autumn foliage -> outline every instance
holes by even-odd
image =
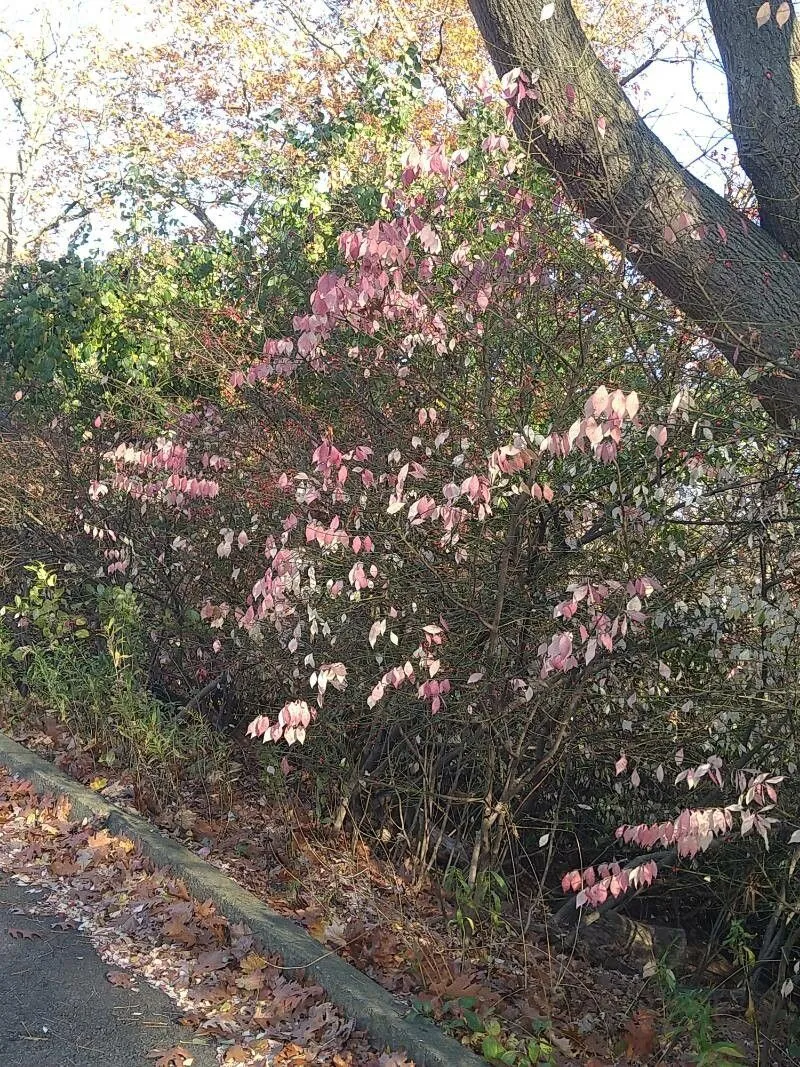
[[[797,810],[794,695],[797,690],[796,445],[776,435],[711,347],[686,330],[681,317],[564,204],[557,183],[522,157],[507,125],[533,85],[515,70],[499,85],[477,69],[455,93],[452,69],[426,67],[413,46],[393,65],[394,37],[377,60],[356,49],[355,87],[327,99],[323,122],[301,107],[296,83],[273,75],[254,108],[286,107],[255,155],[275,149],[271,171],[234,174],[239,192],[256,187],[256,207],[236,232],[170,237],[162,221],[93,265],[74,256],[53,264],[22,263],[8,274],[0,303],[3,405],[0,519],[3,528],[5,677],[51,700],[54,662],[63,680],[94,675],[113,727],[144,708],[153,721],[181,730],[186,707],[261,748],[264,768],[337,829],[357,826],[417,879],[455,866],[480,902],[492,871],[541,880],[547,899],[599,908],[634,890],[668,888],[699,863],[712,874],[684,888],[685,908],[747,913],[744,881],[764,878],[754,925],[769,959],[784,942]],[[66,708],[93,699],[76,684]],[[447,111],[451,90],[462,113],[456,124]]]

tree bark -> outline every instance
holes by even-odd
[[[666,957],[673,968],[680,969],[685,959],[687,950],[687,938],[684,929],[631,919],[613,912],[602,916],[594,912],[581,918],[577,927],[566,929],[554,923],[549,924],[546,929],[549,937],[557,941],[563,950],[573,946],[583,950],[595,962],[611,969],[641,974],[644,965],[656,963]]]
[[[728,84],[731,129],[737,145],[740,163],[751,181],[758,201],[761,224],[795,260],[800,260],[800,27],[790,7],[787,21],[780,26],[776,19],[778,4],[773,4],[770,19],[762,26],[757,25],[755,0],[706,0]]]
[[[553,16],[541,20],[541,3],[528,0],[470,0],[470,6],[499,76],[519,66],[529,77],[537,95],[523,100],[515,118],[516,133],[531,155],[551,168],[584,215],[595,223],[638,269],[698,325],[740,375],[745,375],[755,395],[783,431],[800,429],[800,265],[770,231],[749,221],[725,200],[683,168],[632,107],[611,72],[596,57],[568,0],[555,0]],[[721,19],[734,7],[750,8],[754,26],[757,5],[751,0],[719,0]],[[767,123],[763,123],[760,143],[776,140],[766,136]],[[780,210],[779,230],[791,226]],[[745,34],[735,38],[743,48],[750,37]],[[793,20],[783,28],[795,32]],[[783,64],[790,65],[788,49]]]

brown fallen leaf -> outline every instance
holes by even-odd
[[[239,965],[241,970],[246,974],[261,971],[267,966],[269,962],[267,958],[253,952],[251,952],[241,960]]]
[[[258,991],[266,983],[266,977],[263,971],[254,971],[246,973],[235,980],[237,988],[252,992]]]
[[[106,973],[106,978],[109,983],[117,987],[130,988],[134,981],[131,975],[123,971],[113,970]]]
[[[78,873],[80,869],[77,863],[67,860],[53,860],[49,866],[50,873],[60,878],[69,878]]]
[[[288,1043],[277,1054],[274,1060],[275,1067],[302,1067],[312,1062],[308,1057],[307,1051],[300,1046],[294,1043]]]
[[[87,842],[88,847],[93,850],[107,850],[113,842],[113,838],[107,829],[100,829],[98,832],[89,836]]]
[[[219,970],[225,967],[231,958],[231,953],[221,950],[214,950],[200,953],[197,958],[194,973],[197,974]]]
[[[194,812],[189,809],[185,808],[178,811],[176,815],[176,820],[181,829],[186,830],[190,830],[197,821],[198,817]]]
[[[657,1039],[655,1014],[640,1008],[625,1024],[626,1038],[626,1046],[625,1055],[629,1060],[641,1062],[645,1061],[654,1053]]]
[[[576,1054],[574,1047],[567,1037],[550,1032],[548,1036],[550,1041],[556,1049],[566,1056],[570,1057],[574,1061]]]
[[[224,1064],[233,1064],[246,1062],[250,1057],[250,1053],[245,1047],[240,1044],[232,1045],[225,1053],[224,1058]]]
[[[39,939],[43,936],[38,931],[24,928],[9,928],[8,935],[14,939],[21,939],[28,940]]]
[[[197,933],[178,918],[174,918],[165,923],[162,929],[164,934],[171,939],[188,946],[193,947],[198,941]]]
[[[194,1060],[193,1056],[182,1046],[175,1046],[169,1050],[154,1049],[147,1054],[147,1058],[155,1061],[154,1067],[190,1067]]]

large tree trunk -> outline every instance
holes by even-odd
[[[800,260],[800,27],[789,8],[789,21],[780,25],[777,19],[780,0],[773,3],[770,20],[760,27],[756,18],[757,4],[752,0],[708,0],[708,8],[728,82],[731,127],[738,147],[740,163],[752,182],[758,201],[761,224],[795,260]]]
[[[611,72],[597,59],[568,0],[555,0],[553,16],[542,20],[540,0],[470,0],[470,6],[500,76],[519,66],[533,81],[537,97],[523,100],[515,121],[516,132],[529,152],[552,169],[581,210],[668,297],[702,328],[740,375],[744,373],[762,404],[784,431],[800,427],[800,264],[794,259],[800,227],[800,202],[794,189],[800,173],[798,104],[789,107],[789,80],[800,89],[796,58],[798,33],[793,14],[785,25],[756,26],[757,0],[709,0],[713,19],[723,22],[737,12],[727,35],[721,32],[720,45],[727,72],[737,79],[731,90],[734,130],[750,146],[743,156],[759,198],[769,223],[759,228],[681,166],[632,107]],[[763,115],[769,95],[754,74],[777,88],[773,111]],[[790,114],[783,143],[777,133],[785,110]],[[761,110],[748,126],[747,110],[758,106]],[[767,78],[760,64],[768,54],[771,64]],[[758,33],[770,33],[770,42],[762,46]]]

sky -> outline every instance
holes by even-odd
[[[726,136],[721,124],[727,113],[726,88],[721,70],[708,63],[696,64],[692,70],[687,62],[678,65],[655,63],[636,80],[634,101],[650,125],[683,164],[690,166],[696,175],[722,192],[723,180],[719,169],[702,158],[704,150]],[[108,42],[114,45],[143,41],[147,20],[153,9],[151,0],[38,0],[34,8],[20,3],[13,11],[2,9],[9,0],[0,0],[0,29],[32,41],[40,24],[40,12],[47,11],[54,23],[81,40],[97,27]],[[16,129],[9,119],[7,95],[0,93],[0,175],[14,167]],[[315,0],[304,5],[304,17],[311,17]],[[676,7],[689,9],[690,0],[676,0]],[[698,101],[697,89],[704,99]]]
[[[688,64],[679,66],[655,64],[641,75],[637,81],[644,94],[639,109],[651,127],[684,166],[688,166],[699,177],[713,186],[718,192],[722,192],[724,184],[718,167],[710,165],[701,158],[707,149],[724,141],[731,150],[734,142],[723,125],[728,113],[726,82],[722,70],[704,62],[696,65],[692,78]]]

